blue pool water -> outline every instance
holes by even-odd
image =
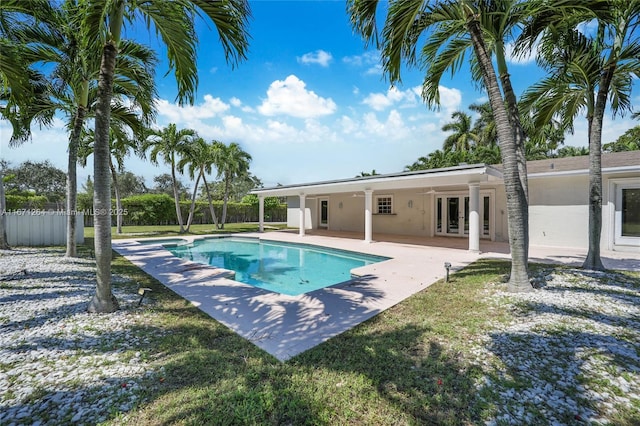
[[[199,240],[191,244],[165,248],[176,256],[196,262],[236,271],[234,280],[279,293],[294,296],[347,281],[351,278],[350,269],[382,261],[388,258],[357,253],[323,248],[316,246],[260,241],[256,239],[226,237],[211,239]]]

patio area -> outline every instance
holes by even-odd
[[[348,282],[296,296],[282,295],[231,280],[228,274],[222,270],[177,258],[159,245],[140,244],[135,240],[113,240],[113,248],[120,254],[200,309],[280,360],[284,361],[349,329],[424,289],[445,276],[444,262],[450,262],[452,271],[460,269],[481,257],[509,258],[508,244],[482,240],[480,253],[468,252],[466,238],[417,238],[409,236],[374,234],[374,243],[363,242],[359,233],[330,232],[315,230],[303,237],[292,231],[242,234],[243,237],[261,238],[266,240],[308,244],[389,257],[389,260],[360,268],[352,271],[356,278]],[[530,262],[580,264],[586,255],[574,249],[530,247]],[[605,267],[613,269],[640,270],[640,253],[602,252]],[[197,237],[190,236],[183,239],[190,241]]]

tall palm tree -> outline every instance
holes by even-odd
[[[453,150],[460,151],[470,151],[474,145],[479,141],[479,136],[473,131],[472,124],[472,119],[470,115],[460,111],[456,111],[452,113],[451,117],[453,121],[445,124],[442,128],[442,131],[448,132],[452,131],[454,132],[445,139],[443,146],[443,151],[449,151]]]
[[[150,151],[150,161],[154,164],[158,165],[158,157],[160,156],[164,162],[170,166],[171,170],[172,184],[177,218],[181,234],[185,232],[184,223],[180,206],[180,195],[176,175],[177,167],[181,157],[189,153],[190,147],[194,142],[196,138],[196,132],[192,129],[184,129],[178,130],[175,124],[171,123],[166,127],[160,130],[150,130],[150,134],[143,146],[143,151]]]
[[[632,76],[640,78],[640,42],[633,34],[637,27],[640,16],[640,1],[594,0],[570,3],[562,7],[534,4],[536,13],[527,27],[523,31],[523,38],[529,45],[540,38],[539,62],[551,72],[549,77],[534,85],[526,96],[526,104],[537,111],[539,122],[547,122],[555,116],[561,116],[563,128],[572,129],[574,119],[579,113],[586,112],[589,137],[589,250],[582,267],[593,270],[603,270],[600,249],[602,222],[602,183],[601,160],[603,120],[608,101],[614,114],[631,111],[630,93],[633,85]],[[597,30],[592,34],[579,30],[579,25],[593,22],[597,23]]]
[[[83,37],[82,17],[86,12],[87,3],[67,0],[57,8],[51,9],[49,15],[40,25],[33,25],[29,22],[24,22],[13,29],[14,36],[23,42],[25,46],[38,63],[53,65],[51,76],[51,86],[48,108],[39,107],[32,114],[36,116],[61,112],[66,115],[69,130],[67,189],[67,237],[66,256],[76,256],[76,219],[75,215],[77,194],[77,176],[76,171],[78,146],[85,120],[93,116],[100,62],[94,53],[100,46],[100,40]],[[154,79],[154,67],[156,60],[153,51],[146,47],[130,41],[124,41],[121,47],[121,52],[116,65],[116,77],[114,81],[114,93],[127,98],[130,106],[125,108],[120,103],[116,108],[118,114],[139,108],[143,119],[148,122],[153,116],[153,99],[155,94]]]
[[[465,53],[472,52],[472,69],[474,78],[483,85],[487,93],[496,124],[496,129],[501,150],[505,188],[507,195],[507,210],[510,246],[512,258],[509,288],[515,291],[527,291],[531,289],[528,273],[528,187],[524,146],[524,134],[521,127],[516,99],[510,80],[506,62],[506,43],[525,15],[521,13],[519,0],[502,0],[474,2],[466,0],[452,1],[400,0],[390,2],[381,35],[381,46],[383,70],[392,83],[401,80],[400,75],[404,63],[421,68],[424,72],[423,97],[430,106],[439,105],[439,85],[442,75],[447,71],[456,72],[464,62]],[[353,28],[369,42],[378,41],[377,20],[376,14],[377,2],[366,0],[349,0],[347,5]],[[493,58],[496,62],[498,73],[494,67]],[[418,43],[424,43],[419,49]]]
[[[252,159],[250,155],[241,148],[239,144],[233,142],[228,145],[221,143],[215,144],[214,163],[218,171],[218,178],[222,178],[224,185],[223,208],[219,228],[223,230],[226,219],[227,207],[231,185],[234,178],[245,176],[248,172],[249,168],[249,164]]]
[[[98,85],[99,91],[95,124],[96,139],[94,153],[94,210],[98,213],[95,217],[95,247],[97,270],[97,283],[96,292],[89,306],[91,312],[109,312],[117,309],[117,303],[111,291],[111,232],[109,215],[101,214],[109,209],[110,187],[108,172],[108,134],[113,81],[124,19],[145,22],[149,28],[153,26],[166,46],[170,67],[175,70],[178,93],[177,97],[180,104],[193,103],[198,80],[196,59],[197,37],[195,30],[195,18],[202,15],[212,21],[216,28],[227,60],[233,65],[246,58],[248,44],[247,21],[251,14],[247,0],[208,1],[204,0],[160,0],[152,2],[142,2],[131,0],[115,0],[108,2],[101,0],[86,0],[90,5],[90,12],[85,17],[85,24],[91,31],[90,37],[98,37],[102,32],[106,33],[101,54],[101,69]]]
[[[217,228],[218,222],[213,207],[210,193],[208,185],[206,181],[206,174],[211,174],[216,152],[216,141],[210,144],[200,137],[195,137],[192,144],[190,144],[178,164],[178,168],[182,174],[186,166],[190,178],[195,180],[191,203],[185,231],[188,232],[194,216],[196,198],[200,180],[203,180],[209,203],[210,212],[214,223]]]

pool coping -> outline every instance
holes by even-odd
[[[287,296],[235,281],[230,278],[229,271],[178,258],[158,244],[140,244],[138,240],[152,241],[153,239],[136,238],[112,241],[113,249],[172,290],[212,317],[280,360],[285,361],[361,323],[418,292],[445,276],[444,262],[451,262],[453,270],[460,269],[478,258],[478,254],[456,249],[381,242],[370,244],[359,241],[329,237],[309,236],[304,238],[288,233],[271,232],[266,234],[254,233],[230,234],[225,236],[252,237],[267,241],[300,243],[387,257],[392,259],[354,269],[354,276],[352,280],[297,296]],[[179,238],[189,242],[214,236],[185,236]]]

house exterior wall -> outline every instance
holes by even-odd
[[[300,199],[296,196],[292,197],[287,197],[287,227],[296,228],[300,227],[299,219]],[[312,198],[307,198],[305,201],[305,229],[312,229],[317,227],[317,222],[313,222],[317,219],[317,207],[316,200]]]
[[[588,176],[581,176],[558,176],[529,179],[529,231],[530,245],[576,247],[588,247]]]
[[[588,204],[589,179],[587,175],[558,174],[540,177],[534,176],[529,178],[529,217],[530,245],[541,246],[572,247],[587,248],[589,223]],[[438,194],[431,194],[418,189],[379,191],[373,192],[373,233],[422,236],[429,237],[435,235],[436,195],[463,194],[470,189],[466,186],[453,186],[445,188],[435,188]],[[364,232],[365,225],[364,208],[365,199],[363,193],[340,193],[310,196],[306,200],[306,229],[319,228],[319,199],[329,199],[329,212],[328,229],[335,231]],[[618,173],[603,175],[603,193],[601,250],[640,251],[640,238],[622,239],[616,237],[616,214],[619,222],[620,210],[616,197],[620,186],[640,188],[640,176],[636,173]],[[503,183],[480,185],[481,194],[492,193],[493,237],[495,241],[508,242],[508,227],[505,189]],[[299,227],[299,196],[288,197],[288,227]],[[378,196],[393,196],[393,214],[375,214]]]

